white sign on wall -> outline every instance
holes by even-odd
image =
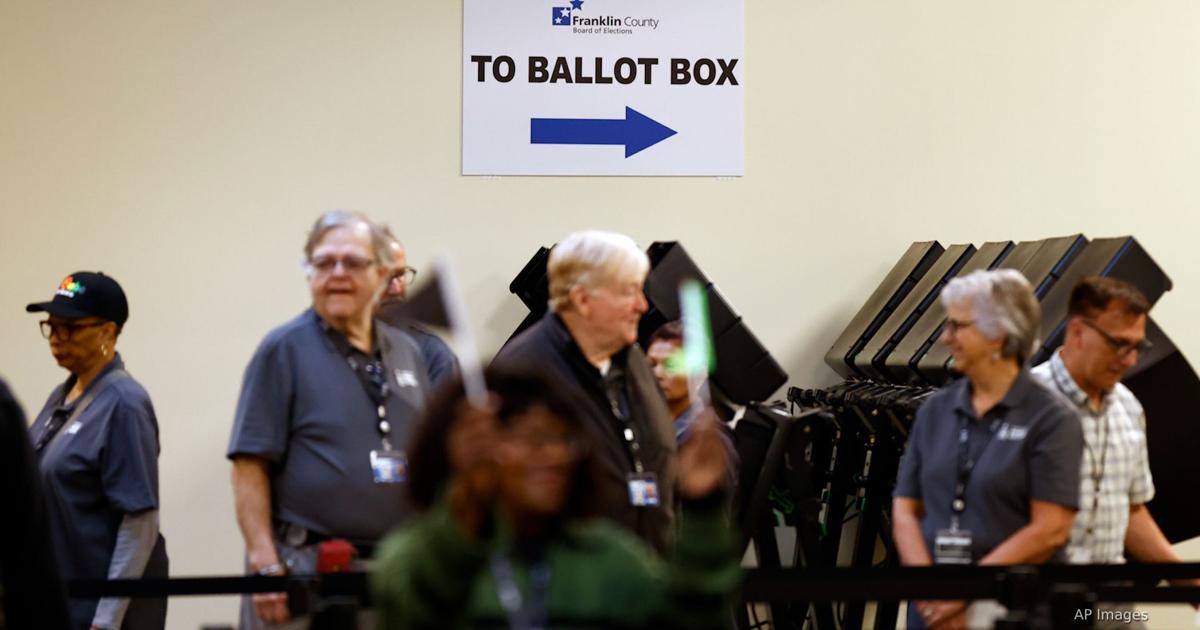
[[[463,175],[660,175],[739,176],[744,172],[744,123],[743,0],[464,0],[463,111]]]

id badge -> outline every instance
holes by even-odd
[[[971,547],[972,539],[970,531],[958,529],[941,529],[936,532],[934,543],[934,564],[948,564],[967,565],[972,564]]]
[[[370,454],[370,461],[374,483],[403,483],[407,478],[407,469],[408,463],[405,453],[397,451],[380,451],[372,450]]]
[[[643,473],[641,474],[631,474],[627,477],[630,505],[644,507],[651,507],[658,506],[660,502],[656,475],[652,473]]]

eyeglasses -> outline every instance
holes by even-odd
[[[953,336],[961,330],[975,324],[974,320],[956,320],[951,318],[947,318],[943,329]]]
[[[416,268],[406,266],[401,270],[394,273],[390,280],[393,282],[399,282],[406,285],[410,285],[414,282],[418,272]]]
[[[49,320],[44,320],[38,323],[43,337],[50,340],[52,336],[64,341],[71,339],[78,330],[105,325],[106,321],[96,321],[79,323],[73,322],[52,322]]]
[[[541,433],[511,433],[503,437],[509,442],[534,451],[544,451],[550,449],[564,449],[573,457],[579,456],[584,449],[583,442],[572,436],[558,436]]]
[[[1101,335],[1101,336],[1115,353],[1119,357],[1123,357],[1132,352],[1142,353],[1147,352],[1153,348],[1153,343],[1146,339],[1136,342],[1118,338],[1105,331],[1096,324],[1090,320],[1081,318],[1081,322]]]
[[[367,258],[355,256],[348,256],[343,258],[339,258],[332,256],[319,256],[309,260],[308,265],[312,270],[319,274],[325,275],[335,272],[339,264],[345,272],[355,274],[364,272],[366,269],[375,264],[374,260]]]

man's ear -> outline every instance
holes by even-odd
[[[586,316],[590,313],[590,295],[587,289],[581,285],[577,284],[569,288],[568,297],[573,309],[581,315]]]
[[[1078,316],[1071,316],[1068,320],[1064,333],[1064,346],[1071,346],[1077,343],[1082,333],[1083,324]]]

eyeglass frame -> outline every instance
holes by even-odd
[[[1143,353],[1148,352],[1153,348],[1153,343],[1147,339],[1134,343],[1116,337],[1101,328],[1098,324],[1087,318],[1079,317],[1079,321],[1101,335],[1112,351],[1116,353],[1118,357],[1125,357],[1131,352]]]
[[[109,323],[107,320],[99,320],[90,322],[78,323],[72,321],[61,323],[55,323],[48,319],[39,322],[39,327],[42,335],[45,339],[49,340],[55,337],[62,341],[70,341],[78,331],[82,329],[97,327]],[[56,333],[56,330],[66,330],[66,335]]]
[[[305,268],[311,273],[323,275],[328,275],[334,273],[340,265],[345,273],[352,274],[363,273],[379,262],[372,258],[355,256],[337,257],[332,256],[326,257],[325,256],[307,259],[304,264]],[[329,267],[323,270],[324,265]]]
[[[411,286],[418,274],[418,270],[414,267],[409,266],[405,266],[403,270],[393,273],[389,279],[389,282],[394,282],[398,281],[403,283],[407,286]]]

